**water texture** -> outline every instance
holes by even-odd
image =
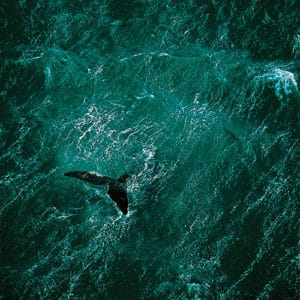
[[[3,0],[0,4],[0,282],[0,299],[297,299],[299,295],[299,157],[300,153],[299,138],[300,11],[296,1],[237,1],[217,0],[161,1],[153,0],[119,1],[108,0],[76,1],[13,1]],[[104,187],[97,187],[62,175],[71,170],[91,171],[116,178],[128,172],[129,215],[124,217],[107,195]]]

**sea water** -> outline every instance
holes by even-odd
[[[299,294],[299,191],[299,50],[299,12],[295,1],[251,2],[229,1],[158,1],[154,0],[124,1],[5,1],[1,1],[0,137],[0,299],[295,299]],[[128,173],[129,214],[124,217],[106,193],[106,189],[63,176],[65,171],[92,171],[115,178]]]

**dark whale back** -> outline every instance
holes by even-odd
[[[80,171],[71,171],[73,172],[68,172],[64,174],[65,176],[77,178],[88,182],[97,185],[108,185],[108,189],[107,192],[111,199],[115,202],[124,215],[128,213],[128,199],[126,185],[126,179],[130,176],[126,174],[117,179],[109,178],[111,177],[101,176],[95,173]]]

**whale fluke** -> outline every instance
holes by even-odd
[[[77,178],[86,181],[95,185],[107,185],[108,189],[107,192],[111,199],[115,202],[124,215],[128,213],[128,201],[126,185],[126,180],[129,176],[127,173],[117,179],[109,178],[111,177],[101,176],[95,173],[80,171],[71,171],[64,174],[65,176]]]

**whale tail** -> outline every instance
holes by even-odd
[[[102,185],[107,184],[112,181],[115,179],[113,179],[105,176],[101,176],[95,173],[80,171],[72,171],[70,172],[66,172],[64,175],[66,176],[80,179],[96,185]]]
[[[129,174],[125,173],[125,174],[118,178],[117,181],[119,181],[121,183],[126,183],[127,178],[131,177],[130,176]]]
[[[108,185],[108,189],[107,192],[110,197],[113,201],[117,203],[117,205],[124,214],[128,214],[128,201],[126,185],[126,179],[130,176],[126,173],[117,179],[109,178],[111,177],[101,176],[95,173],[88,172],[82,171],[73,171],[64,173],[65,176],[76,178],[97,185]]]

